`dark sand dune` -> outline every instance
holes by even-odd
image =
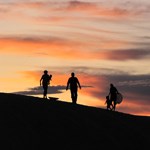
[[[81,150],[110,149],[130,150],[139,149],[145,149],[149,147],[150,141],[150,117],[138,116],[131,115],[117,112],[108,111],[104,109],[80,105],[74,105],[70,103],[59,101],[43,100],[42,98],[38,98],[29,96],[25,96],[6,93],[0,93],[0,128],[1,146],[3,150],[7,149],[10,150],[46,150],[44,149],[78,150],[83,149]]]

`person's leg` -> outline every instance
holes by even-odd
[[[75,89],[74,92],[75,103],[77,103],[77,99],[78,95],[77,93],[77,89]]]
[[[107,110],[109,110],[109,104],[107,104]]]
[[[71,92],[72,103],[74,103],[74,93],[73,89],[70,90]]]
[[[115,104],[113,99],[112,103],[112,107],[113,105],[112,110],[115,110]]]
[[[71,91],[71,95],[72,101],[75,105],[77,101],[77,89],[76,88],[72,88]]]
[[[112,103],[110,106],[111,110],[113,110],[113,106],[114,107]]]
[[[114,104],[113,108],[114,112],[116,108],[116,100],[114,100]]]
[[[111,94],[111,99],[113,107],[113,108],[111,109],[115,111],[116,105],[116,94],[112,93],[114,94]]]
[[[113,110],[113,105],[111,100],[109,106],[110,104],[109,108],[110,106],[110,110]]]
[[[45,98],[45,89],[43,85],[43,98]]]
[[[116,104],[117,94],[114,94],[114,111],[116,110],[116,106],[117,102]]]
[[[47,91],[48,87],[49,86],[45,85],[43,87],[44,91],[43,94],[43,98],[47,98]]]

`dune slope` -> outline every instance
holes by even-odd
[[[18,149],[21,150],[30,149],[34,150],[55,149],[62,149],[66,150],[81,149],[87,150],[88,149],[92,150],[99,149],[109,149],[109,148],[125,150],[128,149],[145,149],[149,147],[150,139],[149,137],[150,133],[149,129],[150,127],[150,117],[138,116],[117,112],[108,111],[104,109],[92,107],[81,105],[74,105],[71,103],[59,101],[43,100],[45,99],[30,96],[26,96],[7,93],[0,93],[0,127],[1,147],[4,147],[5,149],[14,150]]]

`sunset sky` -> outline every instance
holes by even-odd
[[[106,108],[105,101],[105,97],[109,94],[110,83],[113,83],[119,91],[123,94],[124,98],[123,102],[117,106],[117,111],[138,115],[143,115],[150,116],[150,18],[150,0],[106,0],[81,0],[77,1],[63,0],[0,0],[0,61],[1,65],[0,84],[0,92],[10,92],[41,97],[43,90],[39,82],[44,70],[48,70],[49,74],[53,75],[49,90],[49,96],[54,96],[63,101],[71,102],[70,91],[65,90],[68,78],[70,77],[71,72],[75,72],[81,84],[82,88],[78,93],[78,103],[101,108]]]

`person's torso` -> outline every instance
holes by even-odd
[[[113,94],[115,94],[117,91],[115,87],[111,87],[110,89],[110,93]]]
[[[42,79],[43,77],[43,84],[48,84],[50,78],[48,74],[47,75],[43,75]]]
[[[70,88],[75,87],[77,87],[78,79],[76,77],[72,77],[69,79],[70,87]]]

